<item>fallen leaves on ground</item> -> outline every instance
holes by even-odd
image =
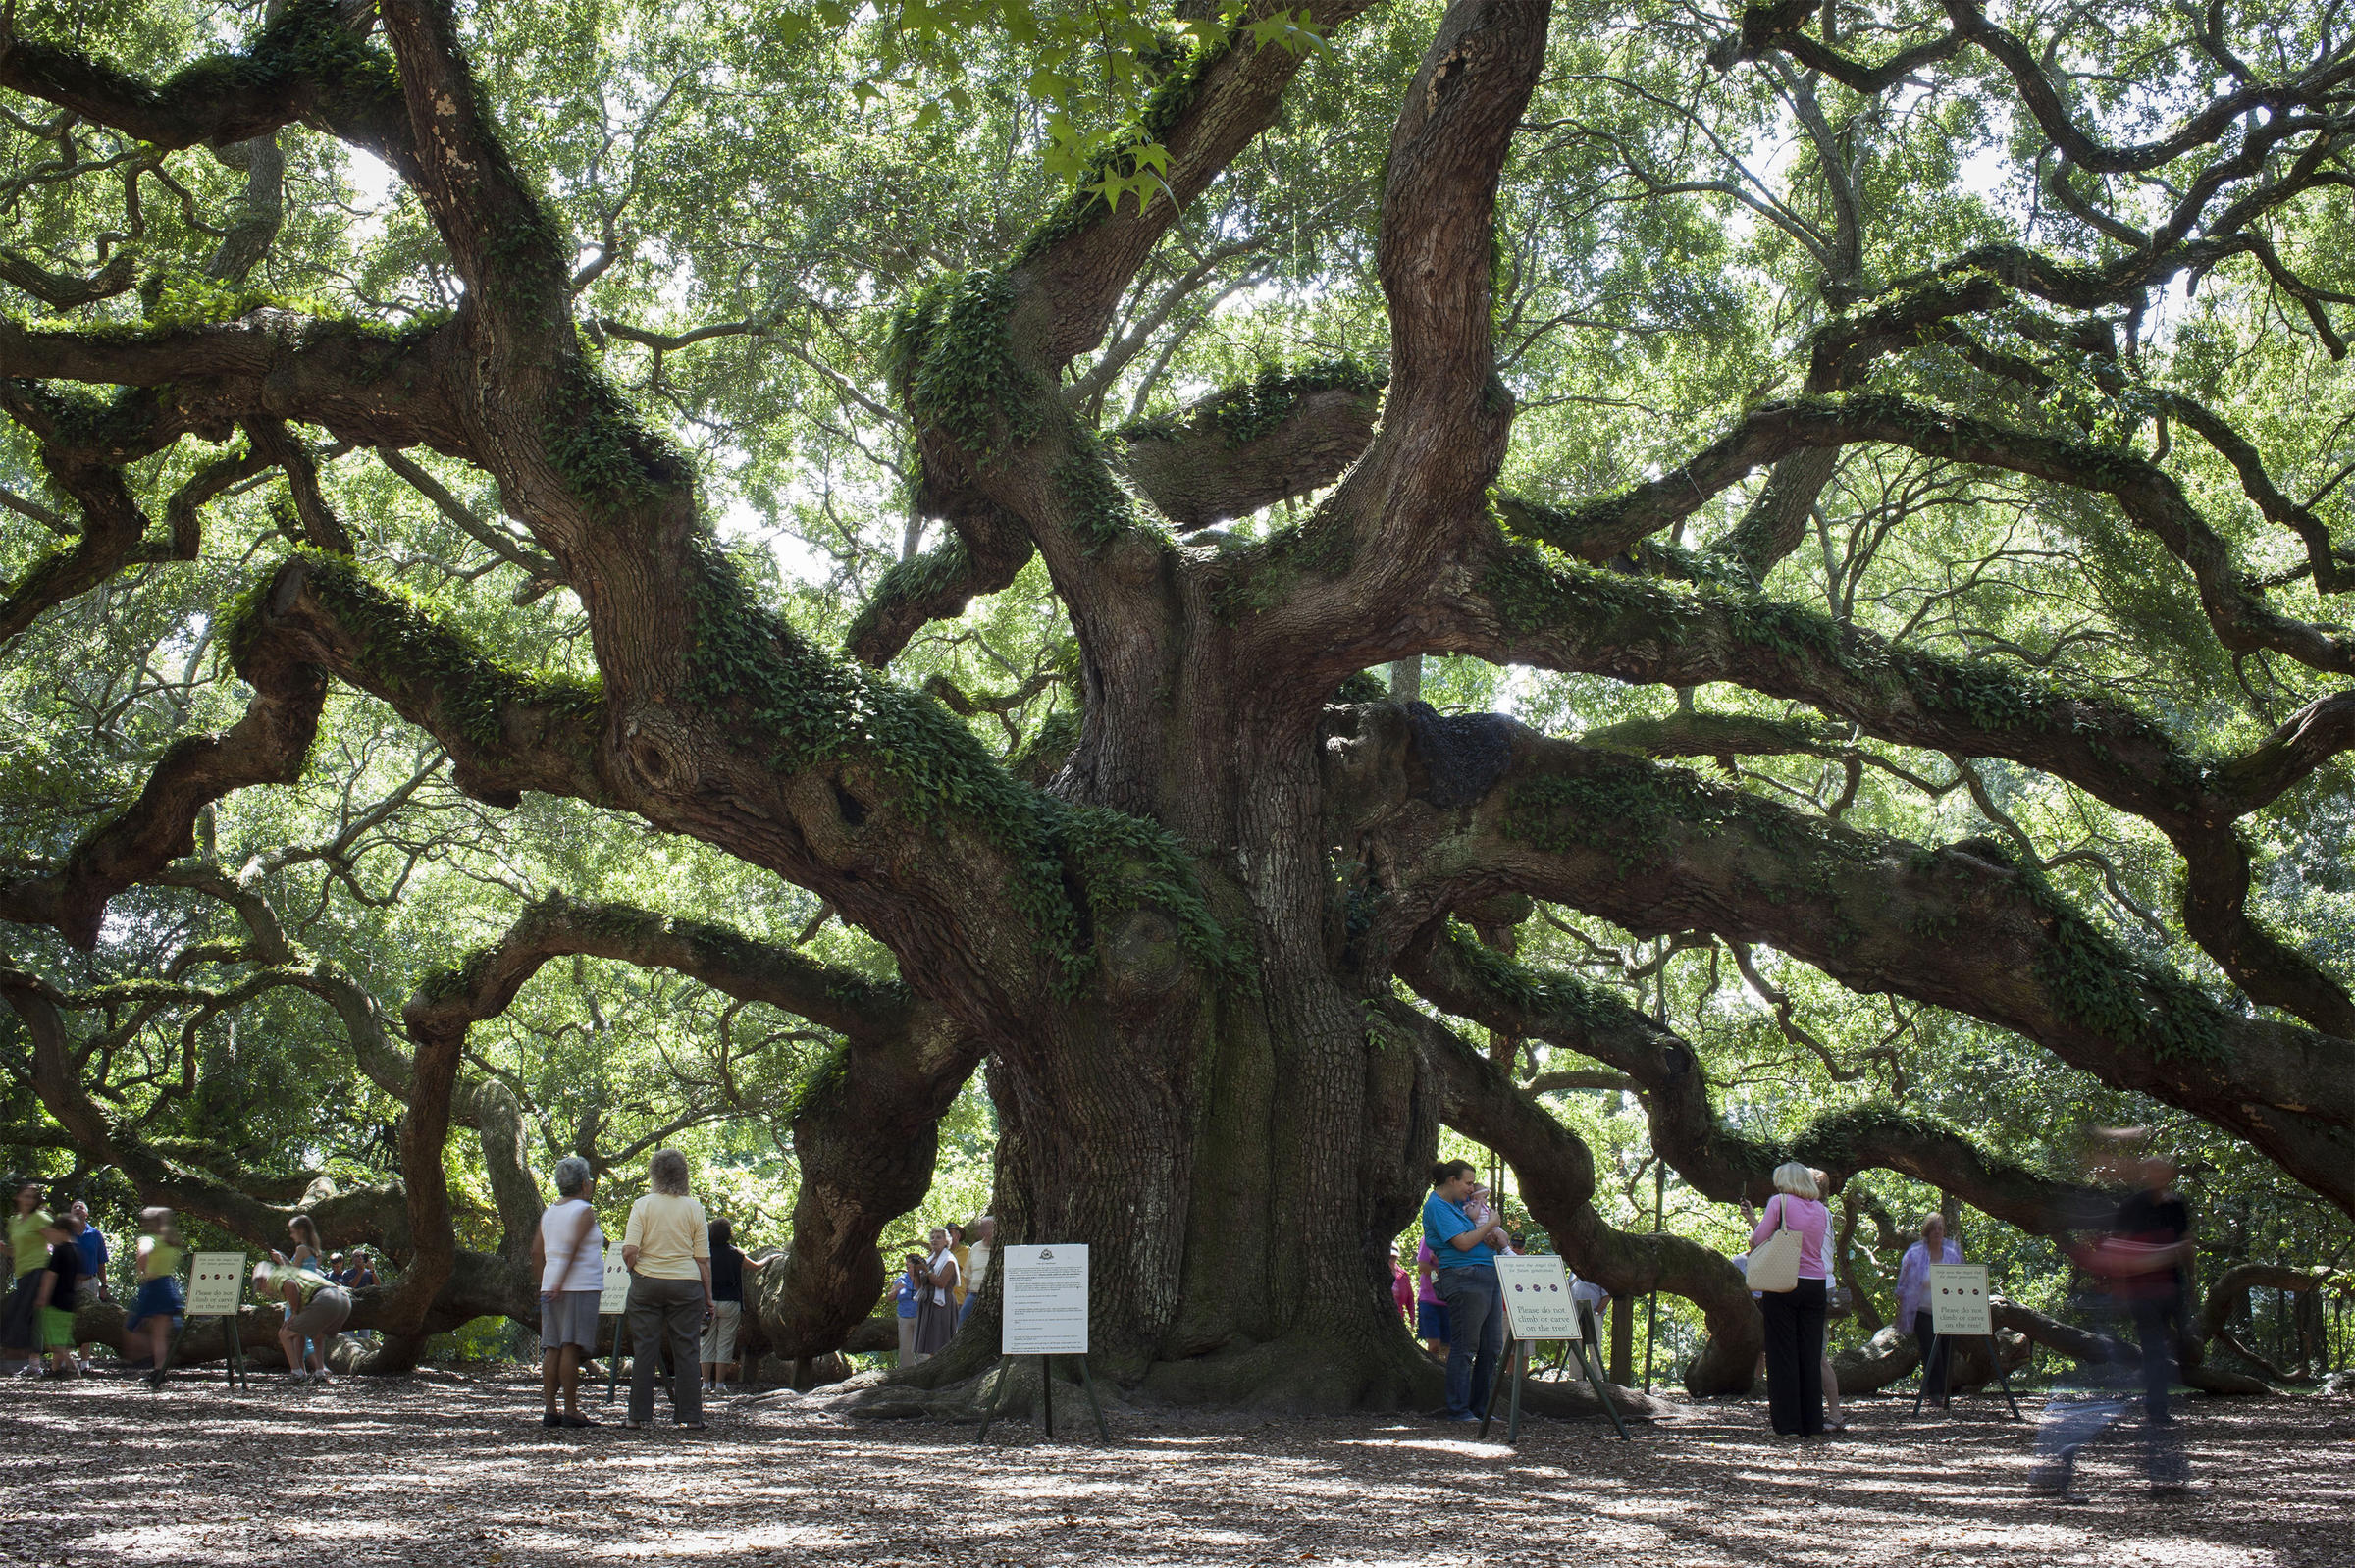
[[[541,1427],[536,1382],[488,1377],[468,1380],[343,1380],[328,1389],[182,1380],[160,1394],[120,1381],[0,1385],[0,1560],[63,1568],[99,1563],[281,1568],[290,1560],[413,1568],[560,1568],[727,1557],[866,1565],[1270,1565],[1645,1564],[1648,1568],[1904,1562],[1913,1568],[2059,1563],[2355,1568],[2355,1408],[2334,1400],[2192,1400],[2179,1409],[2197,1485],[2183,1501],[2151,1499],[2133,1468],[2132,1434],[2086,1456],[2078,1504],[2031,1498],[2022,1489],[2032,1427],[2000,1420],[2000,1404],[1910,1420],[1907,1400],[1851,1400],[1849,1435],[1802,1446],[1770,1437],[1757,1403],[1707,1403],[1641,1428],[1623,1444],[1603,1426],[1534,1421],[1517,1450],[1415,1415],[1295,1420],[1118,1409],[1108,1445],[1081,1417],[1049,1442],[1031,1423],[1001,1423],[983,1447],[971,1427],[856,1421],[789,1394],[713,1400],[707,1432],[619,1430],[620,1405],[587,1405],[606,1426],[576,1433]]]

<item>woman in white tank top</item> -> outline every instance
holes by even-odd
[[[558,1162],[553,1175],[560,1201],[545,1210],[532,1248],[532,1262],[539,1275],[545,1427],[586,1427],[598,1424],[578,1410],[578,1389],[580,1362],[594,1351],[602,1284],[604,1239],[591,1203],[597,1183],[586,1159],[570,1157]],[[558,1391],[562,1393],[563,1413],[558,1415]]]

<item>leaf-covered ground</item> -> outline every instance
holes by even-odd
[[[0,1387],[0,1560],[32,1564],[388,1564],[507,1568],[698,1559],[861,1564],[2197,1564],[2204,1568],[2355,1563],[2355,1406],[2340,1400],[2191,1401],[2181,1413],[2198,1483],[2181,1502],[2148,1498],[2121,1448],[2102,1451],[2084,1467],[2084,1502],[2032,1500],[2021,1490],[2029,1433],[1977,1406],[1954,1420],[1910,1421],[1904,1401],[1853,1400],[1851,1435],[1803,1449],[1771,1439],[1756,1403],[1701,1407],[1613,1441],[1606,1429],[1537,1422],[1516,1451],[1417,1417],[1268,1422],[1116,1410],[1110,1446],[1086,1437],[1048,1444],[1030,1423],[999,1426],[981,1448],[972,1428],[855,1422],[790,1395],[723,1397],[706,1433],[550,1432],[539,1426],[536,1386],[519,1380],[428,1378],[307,1389],[271,1385],[232,1397],[218,1381],[179,1384],[161,1395],[114,1381]]]

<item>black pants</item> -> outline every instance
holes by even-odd
[[[1791,1292],[1765,1292],[1760,1299],[1764,1322],[1769,1409],[1773,1430],[1777,1435],[1819,1436],[1824,1426],[1821,1370],[1825,1327],[1827,1288],[1825,1280],[1802,1278]]]
[[[2177,1375],[2176,1345],[2181,1335],[2184,1315],[2182,1295],[2177,1294],[2160,1300],[2134,1303],[2132,1313],[2140,1345],[2146,1415],[2154,1421],[2166,1421],[2170,1392]]]
[[[1926,1311],[1917,1311],[1911,1327],[1919,1348],[1922,1371],[1921,1390],[1924,1398],[1944,1405],[1948,1397],[1948,1345],[1936,1335],[1932,1327],[1932,1315]]]

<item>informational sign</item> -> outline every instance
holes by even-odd
[[[1078,1244],[1001,1246],[996,1259],[1004,1269],[1002,1334],[1002,1355],[1086,1354],[1088,1349],[1088,1247]]]
[[[624,1263],[621,1246],[616,1245],[607,1249],[604,1255],[599,1312],[601,1316],[618,1316],[626,1313],[630,1282],[630,1275]]]
[[[238,1252],[199,1252],[192,1256],[190,1281],[186,1295],[186,1311],[189,1316],[235,1316],[238,1311],[249,1267],[248,1255]]]
[[[1928,1295],[1931,1312],[1933,1333],[1943,1335],[1989,1335],[1993,1333],[1987,1269],[1984,1264],[1929,1265]]]
[[[1561,1258],[1553,1256],[1498,1256],[1494,1261],[1500,1293],[1506,1310],[1508,1335],[1515,1340],[1577,1340],[1582,1337],[1574,1301]]]

